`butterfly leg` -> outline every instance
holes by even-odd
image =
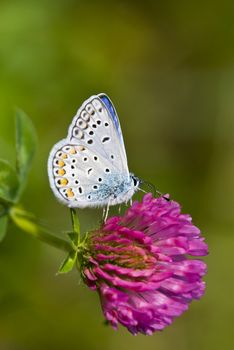
[[[105,211],[104,224],[106,221],[108,216],[109,210],[109,202],[108,204]]]
[[[105,223],[106,210],[105,206],[103,209],[102,218],[102,219]]]

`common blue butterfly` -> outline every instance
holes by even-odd
[[[53,191],[58,200],[71,208],[102,207],[119,204],[130,200],[135,192],[138,188],[140,182],[138,178],[129,172],[125,148],[121,129],[118,117],[115,109],[109,97],[104,93],[92,96],[86,100],[79,109],[69,128],[67,137],[59,142],[53,147],[49,156],[48,165],[48,171],[50,184]]]

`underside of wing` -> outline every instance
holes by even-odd
[[[124,143],[123,138],[122,132],[119,120],[117,114],[116,110],[112,102],[108,96],[106,94],[102,93],[98,95],[98,96],[104,104],[108,111],[112,119],[117,132],[120,139],[123,145],[125,151]]]
[[[65,204],[71,207],[104,206],[111,203],[110,199],[112,199],[112,204],[121,202],[125,200],[124,194],[129,191],[130,182],[127,176],[116,172],[115,168],[111,164],[110,162],[100,155],[95,154],[88,148],[82,145],[70,144],[66,144],[66,139],[56,144],[49,157],[49,175],[51,188],[58,199]]]
[[[74,118],[72,123],[69,129],[68,138],[72,143],[78,143],[90,148],[94,152],[99,154],[110,161],[117,170],[124,173],[128,173],[127,159],[120,126],[116,112],[112,104],[108,106],[107,101],[110,101],[106,95],[102,94],[97,96],[93,96],[84,102]]]
[[[117,114],[113,105],[109,98],[104,93],[91,97],[82,104],[72,122],[69,129],[67,138],[61,141],[54,146],[50,154],[48,165],[49,176],[51,188],[58,199],[69,206],[74,207],[99,206],[104,206],[111,202],[118,203],[125,200],[125,195],[131,188],[131,184],[126,155],[122,134]]]

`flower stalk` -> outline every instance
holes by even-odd
[[[49,245],[54,247],[63,251],[70,252],[74,250],[74,249],[71,243],[52,234],[48,229],[44,227],[40,224],[36,223],[35,218],[33,214],[29,213],[17,206],[13,206],[9,212],[10,217],[15,224],[23,231],[35,238],[48,244]]]

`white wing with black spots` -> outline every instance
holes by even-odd
[[[127,201],[131,198],[136,189],[136,179],[129,173],[126,155],[120,127],[117,117],[114,114],[114,119],[106,105],[99,96],[93,96],[83,103],[70,125],[67,138],[61,141],[54,146],[50,154],[48,164],[48,169],[51,188],[58,199],[62,202],[70,207],[95,207],[109,205],[113,205]]]
[[[121,141],[122,141],[119,136],[119,130],[117,130],[109,111],[104,103],[99,96],[94,96],[84,102],[74,118],[69,130],[68,136],[69,136],[71,142],[78,142],[95,153],[99,154],[110,161],[117,170],[127,174],[129,173],[124,145]]]

